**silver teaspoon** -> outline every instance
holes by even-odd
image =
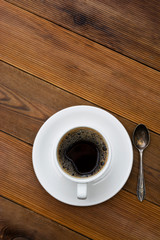
[[[143,166],[142,157],[144,149],[149,145],[150,139],[149,132],[145,125],[141,124],[139,124],[135,129],[133,133],[133,142],[135,146],[139,151],[140,155],[140,162],[139,173],[137,187],[137,195],[138,199],[142,202],[144,198],[146,193],[145,186],[144,175],[143,170]]]

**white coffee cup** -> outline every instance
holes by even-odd
[[[96,182],[98,181],[107,175],[110,169],[111,164],[111,147],[109,141],[107,137],[107,133],[103,133],[99,131],[100,130],[92,127],[92,129],[96,131],[102,135],[107,145],[107,149],[108,153],[107,156],[107,160],[105,164],[96,174],[85,177],[83,176],[84,177],[79,176],[79,177],[72,176],[63,169],[60,164],[58,160],[58,156],[56,154],[56,158],[55,160],[56,166],[61,174],[66,178],[73,182],[76,182],[77,184],[77,198],[82,200],[87,198],[87,184],[92,182]],[[64,132],[61,132],[61,136],[59,137],[59,141],[57,141],[56,149],[56,153],[57,151],[59,143],[62,138],[68,131],[72,130],[73,129],[68,129]],[[76,128],[82,127],[82,128],[86,127],[90,127],[88,126],[76,126]]]

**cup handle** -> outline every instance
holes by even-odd
[[[87,197],[87,183],[77,183],[77,197],[78,199],[85,200]]]

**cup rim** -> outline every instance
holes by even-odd
[[[88,183],[99,179],[102,175],[106,173],[108,168],[109,168],[111,160],[111,146],[109,141],[107,137],[100,131],[95,128],[91,127],[90,127],[83,125],[84,126],[79,126],[71,128],[64,132],[61,136],[57,142],[55,150],[56,150],[56,158],[55,163],[56,161],[56,166],[62,175],[68,179],[77,183]],[[107,161],[105,165],[99,172],[92,176],[84,177],[83,178],[79,177],[72,176],[65,172],[60,166],[58,162],[57,151],[58,146],[60,141],[62,138],[67,132],[72,130],[76,128],[81,128],[86,127],[92,129],[96,131],[100,134],[102,135],[106,142],[107,143],[108,151]]]

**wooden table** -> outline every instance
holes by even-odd
[[[50,0],[23,0],[25,1],[11,0],[6,1],[0,0],[0,26],[1,30],[0,43],[1,64],[0,85],[0,124],[1,128],[0,139],[0,239],[18,239],[42,240],[63,239],[83,240],[92,239],[98,240],[109,239],[143,239],[156,240],[160,239],[160,173],[160,85],[160,1],[156,0],[151,1],[143,0],[128,1],[76,0],[78,1]],[[32,145],[39,128],[51,115],[64,108],[80,104],[98,106],[110,112],[121,121],[131,137],[135,127],[139,122],[144,124],[150,129],[151,142],[144,154],[144,166],[146,185],[146,198],[141,204],[136,197],[136,188],[139,163],[138,151],[134,149],[134,162],[132,171],[128,181],[120,192],[109,200],[96,206],[84,207],[69,206],[54,199],[40,185],[34,173],[32,165]]]

